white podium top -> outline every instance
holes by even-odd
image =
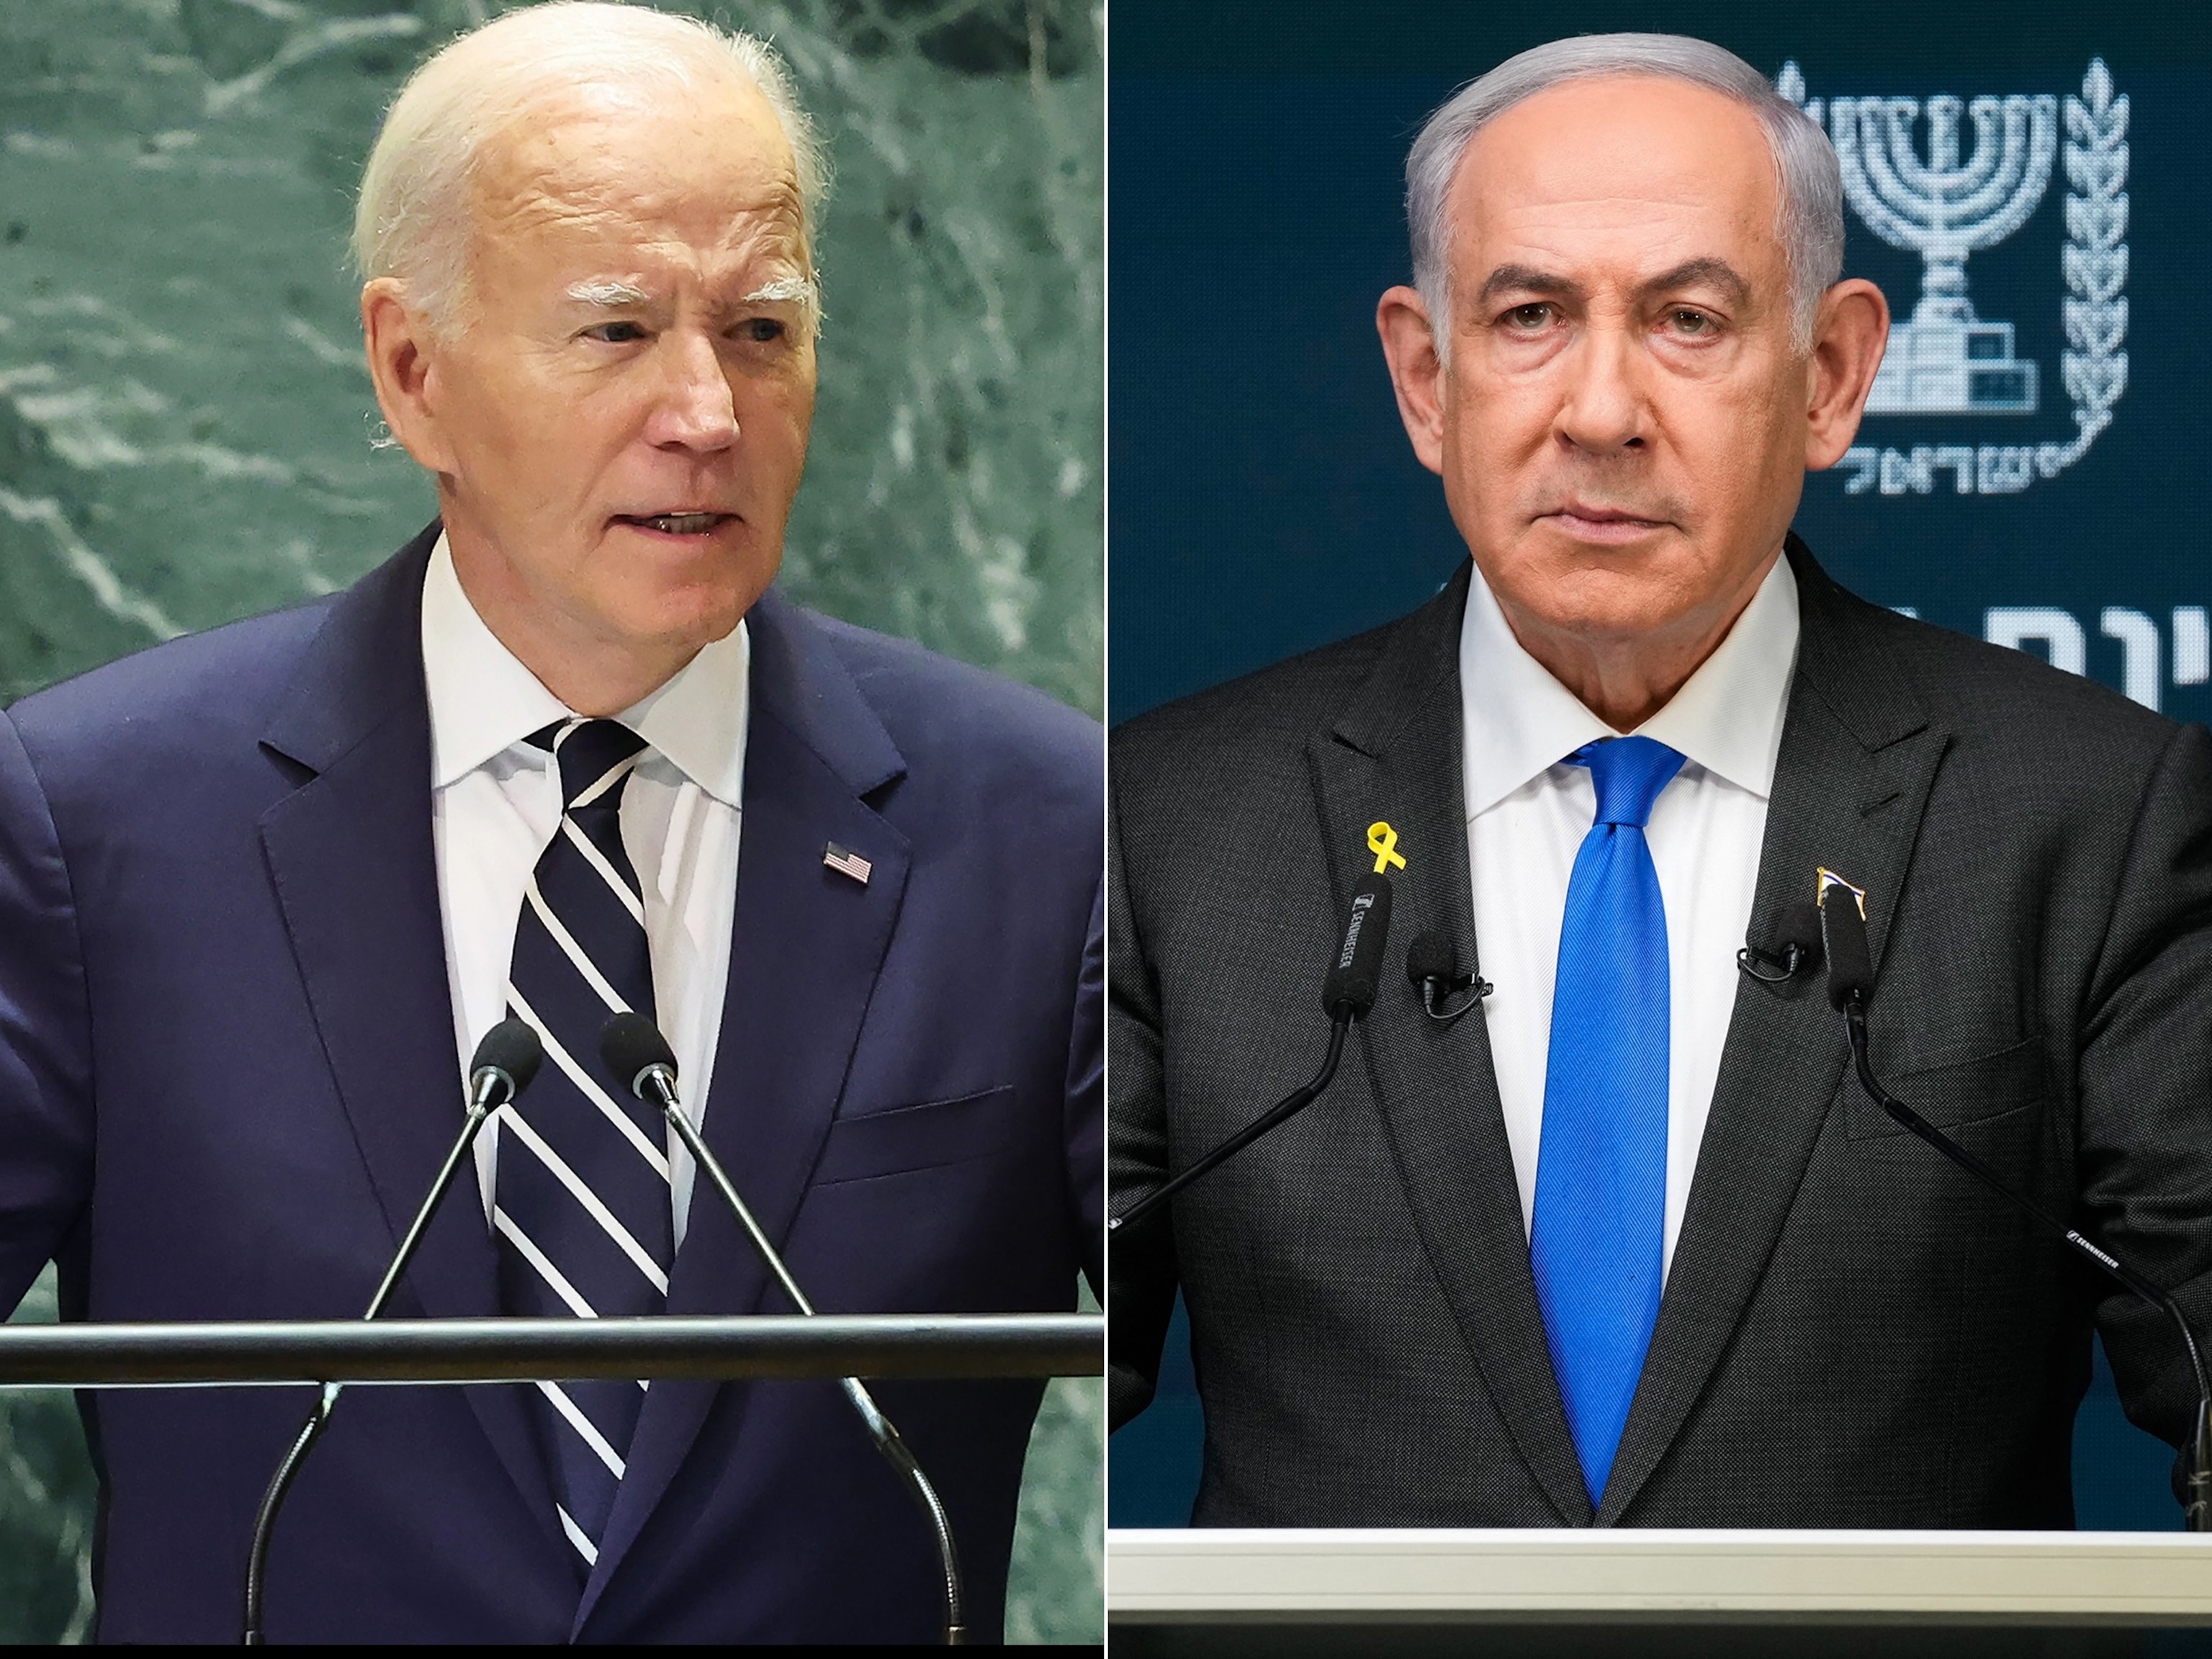
[[[2212,1534],[2085,1533],[1603,1529],[1193,1530],[1109,1530],[1107,1545],[1109,1617],[1129,1624],[1332,1619],[1506,1620],[1575,1615],[1634,1620],[1759,1619],[1856,1620],[2212,1623]]]

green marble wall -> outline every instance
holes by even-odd
[[[380,111],[411,64],[457,29],[506,8],[473,0],[0,0],[0,698],[10,697],[163,638],[332,589],[371,568],[430,515],[432,495],[404,457],[369,448],[374,419],[342,254],[353,185]],[[785,586],[806,602],[1022,678],[1096,714],[1103,705],[1102,526],[1103,107],[1099,15],[1082,0],[727,0],[694,7],[775,39],[830,137],[839,179],[821,237],[828,310],[815,446],[792,532]],[[90,1484],[72,1412],[58,1398],[0,1395],[0,1640],[74,1638],[85,1632]],[[1016,1640],[1099,1639],[1103,1410],[1096,1382],[1054,1384],[1030,1452],[1007,1631]],[[21,1316],[52,1316],[43,1289]]]

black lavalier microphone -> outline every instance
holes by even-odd
[[[1736,952],[1739,969],[1765,984],[1784,984],[1816,969],[1822,957],[1820,911],[1814,903],[1802,902],[1787,906],[1776,915],[1765,945],[1747,944]]]
[[[1109,1234],[1146,1217],[1184,1188],[1299,1112],[1326,1090],[1337,1071],[1348,1028],[1370,1012],[1379,993],[1391,908],[1391,887],[1387,877],[1370,873],[1355,884],[1339,945],[1323,985],[1322,1006],[1331,1022],[1327,1053],[1316,1077],[1109,1222]]]
[[[520,1096],[537,1075],[544,1057],[543,1045],[533,1027],[511,1016],[493,1027],[478,1043],[471,1063],[468,1100],[462,1127],[362,1316],[365,1322],[379,1316],[418,1248],[429,1223],[469,1154],[479,1130],[489,1115]],[[244,1645],[260,1645],[267,1554],[277,1516],[306,1459],[326,1428],[343,1384],[328,1382],[273,1476],[258,1513],[249,1552],[245,1588]]]
[[[1449,1025],[1475,1007],[1495,989],[1475,971],[1463,971],[1458,967],[1456,952],[1445,933],[1430,929],[1417,935],[1409,947],[1406,967],[1408,979],[1421,994],[1425,1012],[1430,1019]],[[1464,997],[1455,1006],[1449,1006],[1455,997]]]
[[[1875,978],[1860,896],[1845,883],[1828,879],[1821,892],[1819,913],[1828,963],[1828,993],[1831,1002],[1844,1016],[1856,1073],[1863,1089],[1891,1118],[2018,1208],[2143,1301],[2163,1310],[2178,1328],[2193,1370],[2198,1396],[2193,1433],[2186,1450],[2187,1470],[2183,1497],[2185,1528],[2191,1532],[2212,1532],[2212,1387],[2197,1339],[2174,1297],[2005,1182],[1992,1169],[1887,1091],[1875,1075],[1869,1054],[1866,1010]]]
[[[745,1233],[787,1297],[803,1316],[813,1317],[816,1311],[738,1191],[726,1171],[680,1105],[674,1054],[653,1022],[634,1012],[614,1014],[603,1027],[599,1044],[602,1060],[613,1075],[626,1081],[635,1097],[659,1109]],[[913,1452],[858,1378],[841,1378],[842,1389],[879,1453],[890,1464],[927,1519],[939,1553],[945,1613],[944,1643],[948,1645],[965,1644],[963,1581],[947,1513]]]

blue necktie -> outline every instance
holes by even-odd
[[[641,892],[621,837],[619,803],[644,741],[617,721],[574,720],[544,730],[530,741],[552,749],[562,786],[563,820],[534,869],[518,921],[508,988],[509,1010],[538,1030],[550,1059],[526,1099],[501,1111],[494,1214],[505,1311],[542,1317],[642,1316],[664,1312],[672,1248],[672,1209],[663,1123],[602,1066],[598,1036],[611,1013],[629,1008],[652,1018],[654,1001]],[[552,1457],[559,1521],[575,1552],[579,1582],[595,1562],[641,1408],[644,1384],[619,1378],[540,1382],[541,1429]]]
[[[1530,1249],[1537,1294],[1569,1426],[1593,1504],[1603,1494],[1656,1319],[1662,1286],[1669,1079],[1669,962],[1662,895],[1644,830],[1659,793],[1685,763],[1683,755],[1648,738],[1629,737],[1592,744],[1569,758],[1591,770],[1597,801],[1595,821],[1575,858],[1560,935]]]

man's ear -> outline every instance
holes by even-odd
[[[436,394],[437,342],[423,315],[409,304],[403,283],[392,277],[379,277],[364,285],[361,298],[362,319],[368,363],[379,406],[391,434],[416,463],[434,474],[445,475],[455,471],[439,416]]]
[[[1823,295],[1818,310],[1809,365],[1806,468],[1815,471],[1832,466],[1842,459],[1855,437],[1887,341],[1890,313],[1884,295],[1874,283],[1859,278],[1837,283]]]
[[[1401,285],[1389,289],[1377,303],[1376,325],[1404,425],[1418,460],[1431,471],[1443,473],[1443,416],[1442,407],[1442,368],[1433,326],[1425,301],[1417,289]]]

